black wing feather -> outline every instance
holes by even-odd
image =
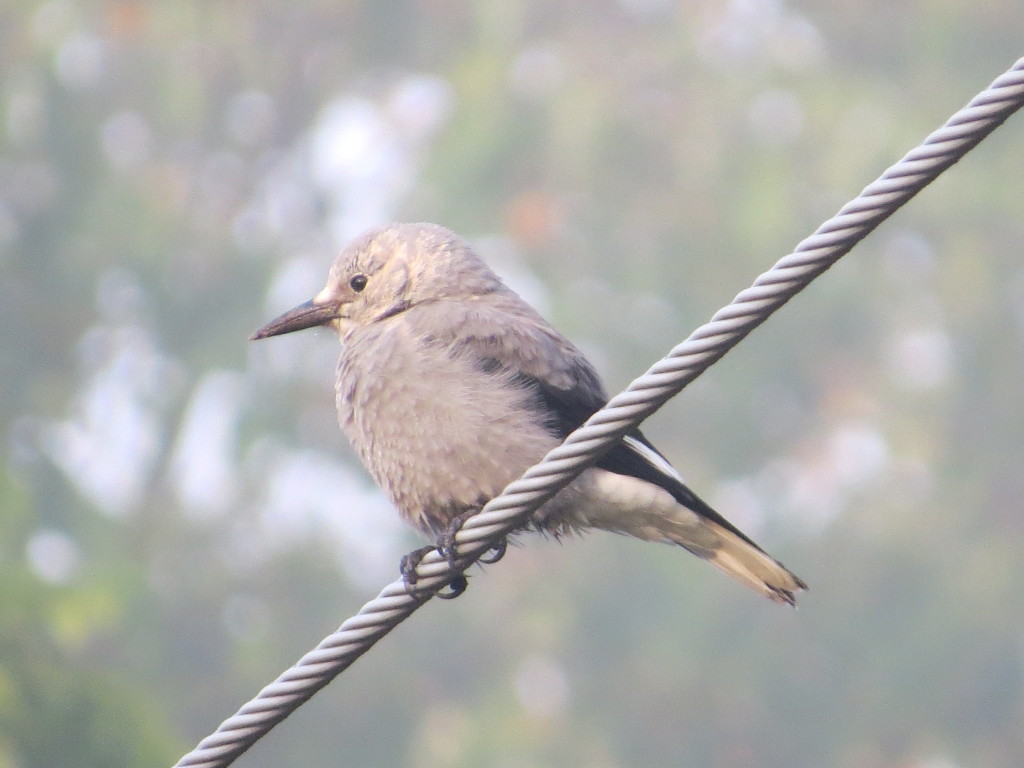
[[[595,466],[613,473],[633,477],[655,484],[668,492],[682,505],[728,530],[762,552],[761,548],[675,477],[666,474],[641,454],[624,442],[620,442],[596,462]],[[580,426],[595,412],[605,405],[606,401],[595,389],[578,385],[571,390],[559,389],[539,379],[520,372],[514,374],[515,381],[535,392],[538,411],[543,414],[554,434],[563,439]],[[648,441],[637,427],[626,434],[660,456],[660,452]]]

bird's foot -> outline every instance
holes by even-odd
[[[403,556],[400,562],[400,569],[406,589],[411,594],[418,578],[416,569],[427,553],[436,549],[454,571],[456,567],[457,555],[456,535],[466,521],[479,510],[474,509],[453,518],[444,532],[435,545],[422,547]],[[462,594],[468,586],[468,578],[463,572],[451,579],[445,591],[438,592],[435,596],[445,599],[452,599]],[[479,563],[490,564],[497,562],[505,555],[507,548],[507,539],[503,538],[489,548],[487,553],[479,558]]]
[[[418,578],[416,569],[426,554],[439,548],[435,546],[425,546],[408,553],[401,558],[400,565],[400,570],[407,593],[412,594]],[[447,591],[438,591],[435,596],[444,599],[452,599],[462,594],[466,589],[468,585],[467,577],[462,573],[452,578],[447,586]]]
[[[455,517],[449,524],[444,533],[437,543],[437,549],[446,559],[450,566],[454,569],[457,556],[457,550],[456,536],[468,519],[480,510],[473,509]],[[489,548],[488,553],[478,558],[479,563],[492,564],[498,562],[505,555],[507,548],[507,539],[503,537]]]

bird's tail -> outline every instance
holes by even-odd
[[[795,606],[795,594],[808,588],[803,581],[754,544],[715,522],[707,519],[701,519],[701,527],[705,529],[695,536],[693,529],[688,526],[679,527],[666,525],[663,532],[668,540],[683,547],[738,581],[774,601]]]
[[[569,516],[560,519],[564,528],[571,529],[599,528],[650,541],[660,541],[681,546],[746,586],[776,602],[795,605],[795,594],[806,589],[806,584],[772,557],[680,482],[672,485],[672,492],[636,478],[599,470],[581,476],[584,481],[579,487],[585,498],[577,498]]]

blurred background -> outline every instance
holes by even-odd
[[[336,341],[324,330],[249,344],[250,331],[319,290],[339,246],[366,227],[390,220],[432,220],[462,232],[513,286],[588,353],[617,392],[1022,55],[1020,4],[1007,0],[788,2],[781,0],[491,0],[159,2],[0,2],[0,422],[0,768],[167,766],[396,576],[399,555],[418,545],[356,462],[335,425],[332,384]],[[644,426],[696,489],[811,584],[796,613],[764,601],[683,552],[599,534],[561,544],[527,537],[498,566],[474,571],[468,594],[453,603],[431,603],[237,762],[238,766],[649,766],[903,768],[1018,766],[1024,758],[1024,364],[1024,125],[1017,116]]]

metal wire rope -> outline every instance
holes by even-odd
[[[416,591],[410,595],[401,579],[395,581],[231,717],[178,762],[174,767],[224,768],[348,666],[489,549],[493,543],[522,526],[533,512],[609,449],[614,443],[688,384],[918,192],[983,139],[1024,104],[1024,59],[1019,60],[967,105],[864,190],[725,307],[624,390],[538,463],[467,521],[457,536],[458,557],[454,571],[438,553],[432,552],[418,565]]]

